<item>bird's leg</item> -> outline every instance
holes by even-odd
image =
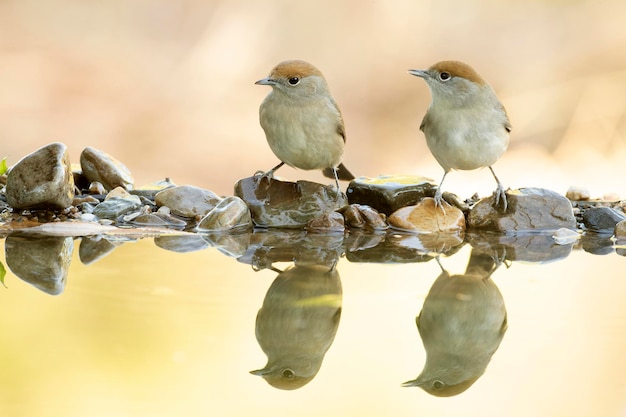
[[[435,206],[436,208],[440,208],[445,216],[446,212],[442,202],[443,202],[442,191],[442,185],[448,172],[449,171],[445,171],[443,176],[437,188],[434,196]]]
[[[497,183],[497,187],[494,193],[494,207],[502,206],[502,212],[506,212],[508,205],[506,197],[506,192],[500,181],[496,175],[492,167],[490,165],[489,168],[493,176]]]
[[[259,171],[255,172],[254,176],[256,180],[257,185],[262,179],[267,178],[269,184],[273,178],[274,174],[274,172],[284,165],[284,162],[281,162],[281,163],[274,167],[268,171],[264,172],[265,171]]]

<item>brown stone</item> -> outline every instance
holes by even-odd
[[[433,198],[425,198],[416,205],[401,208],[389,216],[388,223],[393,227],[399,229],[416,233],[426,233],[457,232],[465,230],[465,219],[462,211],[457,208],[452,206],[444,201],[441,207],[436,207],[435,202]]]

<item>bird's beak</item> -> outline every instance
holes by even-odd
[[[402,387],[412,387],[421,386],[423,383],[423,381],[418,378],[413,380],[412,380],[402,383]]]
[[[264,78],[255,82],[256,85],[268,85],[272,86],[277,84],[277,81],[269,77],[265,77],[267,78]]]
[[[429,72],[425,70],[417,70],[413,69],[408,71],[411,75],[417,76],[421,78],[429,78],[430,76]]]
[[[264,376],[270,373],[271,371],[272,370],[266,367],[267,368],[264,368],[257,370],[250,371],[250,374],[258,376]]]

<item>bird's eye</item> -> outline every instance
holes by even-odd
[[[287,368],[282,371],[282,376],[287,379],[292,379],[295,375],[295,374],[291,369]]]
[[[445,385],[442,381],[436,380],[434,381],[433,382],[433,387],[438,390],[443,388]]]
[[[442,81],[448,81],[451,77],[450,73],[446,72],[441,72],[439,75],[439,79]]]
[[[298,77],[292,77],[288,79],[288,83],[293,86],[297,85],[300,81],[300,78]]]

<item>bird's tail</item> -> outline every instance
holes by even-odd
[[[335,168],[330,167],[323,169],[323,173],[326,177],[334,179],[335,177],[335,169],[337,174],[337,178],[340,180],[349,181],[355,178],[353,174],[347,169],[343,163],[342,163]]]

